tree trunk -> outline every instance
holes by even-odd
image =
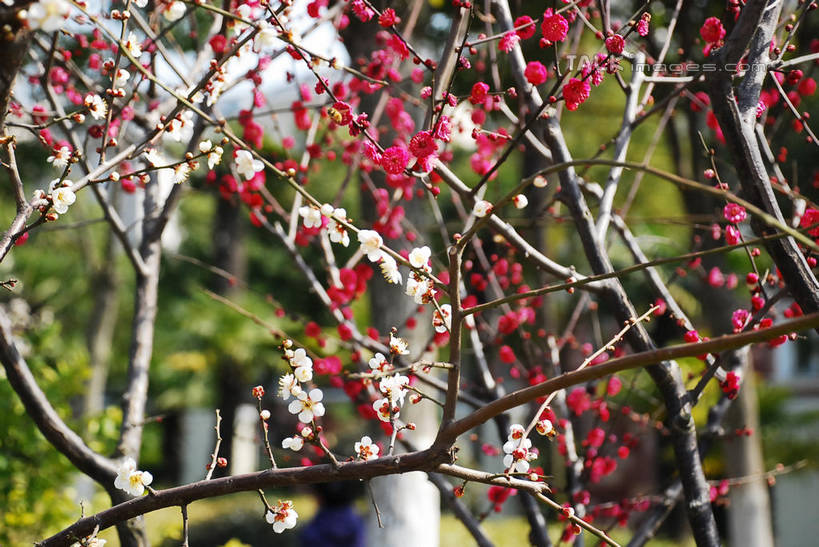
[[[407,545],[409,540],[412,544],[436,547],[439,541],[440,497],[438,491],[428,480],[424,472],[376,478],[371,483],[375,502],[379,507],[384,528],[379,528],[375,513],[371,511],[368,520],[367,539],[368,545],[382,545],[386,547]],[[387,284],[380,276],[377,269],[369,288],[372,324],[384,336],[394,326],[400,328],[416,307],[411,297],[404,295],[402,288]],[[438,424],[438,412],[432,403],[424,401],[415,406],[407,402],[401,413],[402,420],[415,422],[418,426],[411,439],[418,446],[428,446],[433,440]],[[374,48],[375,35],[355,18],[351,18],[349,26],[342,32],[342,38],[355,66],[357,58],[366,58]],[[418,326],[412,331],[401,330],[399,335],[407,339],[413,358],[426,345],[431,335],[430,315],[418,318]],[[423,228],[426,221],[416,200],[403,203],[407,218],[419,228],[420,241],[424,240]],[[375,208],[369,195],[362,193],[362,217],[372,223]],[[360,106],[361,112],[373,113],[379,94],[364,96]],[[400,249],[403,245],[386,242],[391,248]],[[383,3],[375,2],[380,8],[387,7]],[[427,431],[431,437],[421,437]]]
[[[379,528],[375,512],[371,511],[368,518],[367,539],[369,545],[381,545],[387,547],[400,547],[407,545],[410,537],[412,544],[436,547],[439,542],[440,516],[440,499],[439,492],[422,471],[376,478],[371,481],[374,499],[381,513],[383,528]],[[408,341],[413,359],[418,354],[418,350],[425,347],[431,335],[431,319],[428,313],[418,318],[418,325],[411,331],[400,328],[416,308],[412,298],[403,294],[402,288],[394,285],[389,285],[376,274],[370,286],[372,324],[383,336],[394,326],[399,326],[399,335]],[[429,446],[434,440],[439,418],[437,409],[433,403],[425,400],[415,405],[407,401],[401,411],[401,420],[417,424],[417,430],[408,433],[413,443],[420,447]],[[420,228],[418,221],[423,221],[415,212],[420,211],[416,200],[405,205],[408,217]]]

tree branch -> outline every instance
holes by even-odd
[[[626,370],[650,366],[665,360],[696,356],[706,353],[716,353],[741,347],[750,344],[771,340],[780,336],[819,326],[819,313],[813,313],[764,329],[737,334],[723,336],[702,342],[670,346],[611,359],[601,364],[575,372],[569,372],[536,385],[518,390],[489,403],[463,418],[455,421],[442,432],[442,440],[453,442],[460,435],[487,421],[496,415],[556,391]]]
[[[733,70],[727,70],[731,63],[736,63],[757,33],[748,62],[749,66],[758,69],[760,64],[767,66],[768,58],[767,45],[773,37],[781,2],[774,2],[765,14],[766,0],[750,0],[743,9],[738,22],[720,52],[719,70],[705,74],[714,111],[736,167],[738,181],[749,201],[767,214],[784,223],[783,216],[775,197],[754,132],[755,108],[758,102],[761,82],[758,77],[750,73],[746,75],[736,94],[732,83]],[[780,271],[795,300],[805,312],[819,311],[819,283],[792,237],[768,243],[766,247]],[[765,235],[772,231],[758,217],[752,216],[751,225],[756,235]]]
[[[369,461],[341,462],[337,468],[329,464],[281,469],[270,469],[258,472],[200,481],[186,485],[164,490],[158,490],[153,494],[128,501],[96,514],[81,519],[67,528],[37,544],[40,547],[66,547],[79,538],[88,535],[97,527],[102,530],[135,517],[167,507],[186,505],[196,500],[245,491],[253,491],[266,488],[283,487],[351,479],[363,480],[383,475],[433,469],[450,459],[448,451],[428,449]]]

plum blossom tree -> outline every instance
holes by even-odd
[[[122,545],[147,545],[142,516],[163,507],[181,506],[186,534],[189,502],[244,491],[259,491],[264,519],[280,534],[298,525],[293,501],[268,502],[263,490],[423,471],[479,544],[491,544],[465,494],[487,485],[491,513],[516,494],[527,520],[533,545],[551,545],[544,508],[561,523],[560,541],[579,541],[588,533],[613,546],[612,529],[632,527],[632,546],[648,542],[676,503],[682,502],[697,545],[721,544],[712,506],[726,492],[711,485],[702,464],[723,417],[751,371],[734,350],[796,343],[799,333],[819,328],[819,286],[814,273],[819,247],[819,208],[812,199],[819,175],[796,163],[786,177],[787,155],[812,154],[817,142],[806,106],[813,98],[819,43],[808,40],[814,3],[753,0],[711,6],[705,15],[685,3],[554,2],[546,9],[504,0],[433,2],[133,0],[92,3],[75,0],[11,0],[1,4],[0,131],[6,192],[15,200],[0,241],[0,261],[23,245],[49,252],[49,226],[67,227],[94,203],[128,260],[134,281],[127,375],[119,396],[122,417],[116,449],[103,454],[76,433],[43,391],[20,346],[25,334],[0,310],[0,357],[9,384],[44,437],[78,469],[109,492],[112,508],[78,519],[38,545],[93,545],[99,531],[116,525]],[[277,305],[264,318],[231,301],[232,294],[208,294],[275,336],[283,363],[275,377],[245,391],[259,406],[260,443],[270,464],[252,474],[213,477],[214,466],[228,466],[218,442],[202,481],[156,489],[151,472],[137,469],[143,449],[163,262],[163,236],[181,204],[205,191],[242,208],[250,226],[289,257],[287,267],[298,271],[298,287],[268,286],[272,302],[283,292],[311,292],[320,308],[296,310]],[[594,485],[621,474],[643,439],[653,435],[649,415],[673,452],[674,476],[655,497],[603,500]],[[670,255],[645,244],[657,228],[643,213],[667,216],[679,192],[709,203],[675,240]],[[326,433],[334,410],[326,391],[343,392],[360,417],[359,432],[347,445]],[[388,295],[386,307],[405,316],[385,328],[362,309],[377,285]],[[680,298],[681,286],[718,288],[733,305],[723,308]],[[30,144],[46,159],[49,184],[29,176],[19,148]],[[432,405],[438,426],[424,432],[408,417],[414,405]],[[142,209],[132,225],[116,195],[139,195]],[[655,155],[665,137],[674,153],[673,167]],[[314,457],[288,467],[278,455],[309,452]],[[685,114],[692,131],[681,145],[675,120]],[[651,393],[652,404],[630,400],[638,383]],[[614,135],[594,120],[614,110]],[[695,408],[712,404],[706,422],[695,421]],[[235,274],[213,265],[208,271],[236,283]],[[697,12],[697,37],[681,26]],[[422,323],[429,326],[425,340],[408,335]],[[330,44],[342,40],[351,54],[347,60]],[[499,442],[477,435],[490,423]],[[360,186],[361,204],[348,195],[349,185]],[[565,480],[552,480],[553,469],[565,469]]]

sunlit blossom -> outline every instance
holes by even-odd
[[[240,150],[236,153],[235,162],[237,172],[247,180],[249,180],[253,178],[257,172],[261,172],[264,168],[263,162],[254,158],[250,152],[246,150]]]
[[[76,195],[70,187],[74,184],[68,180],[64,180],[59,187],[56,187],[55,183],[59,183],[59,179],[57,179],[50,184],[54,187],[51,192],[51,196],[54,210],[60,214],[65,214],[70,206],[76,201]]]
[[[323,416],[325,412],[325,408],[321,401],[323,398],[323,393],[319,388],[314,388],[309,393],[304,391],[298,394],[295,400],[289,404],[288,409],[291,414],[297,414],[299,420],[303,423],[311,423],[314,418]]]
[[[296,526],[298,516],[297,512],[293,509],[293,502],[289,501],[279,501],[276,506],[266,512],[265,518],[268,523],[273,525],[273,529],[275,533],[282,533],[284,530],[291,529]]]
[[[53,32],[59,30],[63,25],[71,10],[71,3],[65,0],[41,0],[30,5],[27,10],[27,23],[29,27],[34,30],[41,30],[47,32]]]
[[[365,461],[373,460],[378,458],[379,451],[379,447],[373,443],[372,439],[368,436],[363,436],[360,441],[355,443],[354,447],[358,458]]]
[[[139,496],[143,494],[146,487],[152,483],[153,478],[150,472],[144,471],[140,471],[136,469],[136,464],[133,458],[127,457],[121,463],[116,476],[114,483],[115,488],[120,489],[133,496]]]
[[[377,262],[384,254],[380,248],[383,243],[383,240],[379,234],[373,230],[360,230],[357,236],[358,240],[361,245],[361,249],[367,256],[371,262]]]
[[[71,150],[66,146],[61,146],[60,148],[53,151],[51,155],[47,158],[47,162],[60,169],[65,168],[70,160],[71,156]]]

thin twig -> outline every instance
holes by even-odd
[[[183,522],[183,536],[182,547],[188,547],[189,543],[189,524],[188,519],[187,504],[181,504],[181,510]]]
[[[269,440],[269,427],[268,423],[262,415],[262,408],[261,397],[258,401],[259,417],[260,425],[262,430],[264,442],[264,446],[270,463],[273,469],[277,469],[277,467]]]
[[[377,519],[378,527],[383,529],[384,528],[381,517],[381,513],[375,499],[374,493],[371,484],[370,480],[365,481],[373,508],[374,508]]]
[[[220,409],[216,409],[215,413],[216,415],[216,423],[214,429],[215,429],[217,438],[214,450],[211,456],[211,461],[208,468],[205,480],[210,480],[217,463],[218,458],[218,454],[222,440],[220,429],[222,418],[220,414]]]

